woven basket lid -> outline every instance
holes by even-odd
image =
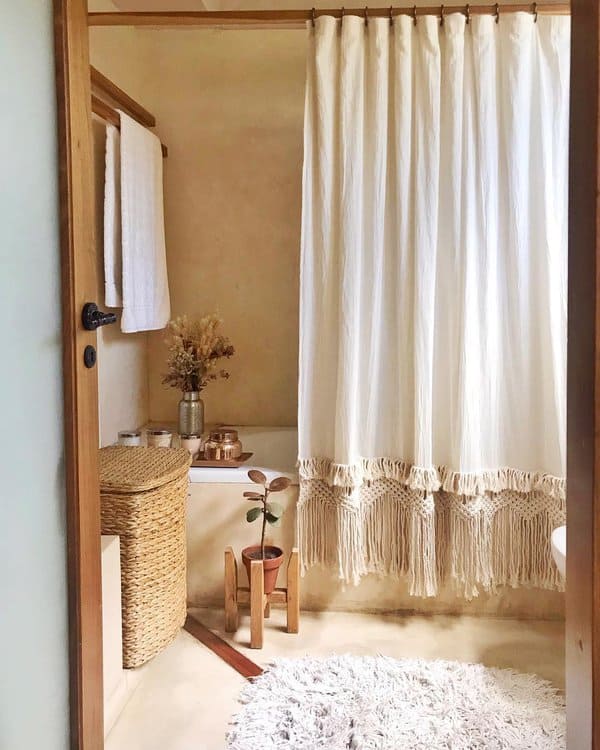
[[[99,454],[100,484],[101,491],[105,491],[129,493],[152,490],[178,478],[187,471],[191,461],[190,453],[185,449],[174,449],[154,447],[112,446],[100,449]]]

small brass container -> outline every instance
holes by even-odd
[[[242,453],[242,444],[238,438],[238,431],[229,427],[221,427],[211,431],[208,439],[205,444],[204,451],[204,458],[208,460],[221,460],[225,461],[238,459]]]

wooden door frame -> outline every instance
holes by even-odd
[[[97,464],[98,425],[96,372],[83,366],[83,348],[96,345],[95,334],[84,331],[80,322],[81,307],[96,295],[93,202],[93,174],[87,7],[87,0],[54,0],[59,153],[64,371],[64,390],[70,640],[71,750],[102,750],[103,744],[102,633],[101,626],[100,509]],[[600,262],[600,204],[599,126],[600,106],[600,13],[598,0],[572,0],[572,41],[569,242],[568,484],[569,507],[568,520],[567,658],[568,750],[600,750]]]
[[[598,0],[572,0],[572,14],[569,209],[569,283],[567,422],[567,491],[568,503],[567,548],[566,640],[567,736],[569,750],[600,750],[600,262],[600,165],[599,161],[600,115],[600,13]]]

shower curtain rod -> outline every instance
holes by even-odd
[[[392,18],[406,14],[416,20],[419,16],[438,15],[443,21],[444,16],[453,13],[461,13],[468,18],[473,15],[493,15],[498,19],[503,13],[522,12],[535,14],[570,15],[571,10],[570,3],[537,2],[539,3],[468,5],[434,5],[426,7],[349,8],[325,9],[204,11],[104,12],[93,12],[88,14],[88,25],[93,26],[139,26],[170,27],[179,26],[265,28],[274,27],[303,28],[305,23],[321,16],[332,16],[339,19],[345,16],[357,16],[365,18]]]

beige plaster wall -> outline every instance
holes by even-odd
[[[298,296],[305,54],[305,36],[301,31],[255,31],[142,31],[152,51],[151,101],[161,135],[170,152],[165,164],[165,206],[168,266],[173,316],[185,313],[194,317],[216,310],[224,317],[224,328],[237,349],[229,364],[231,379],[211,384],[204,394],[207,421],[257,425],[296,425],[297,413]],[[165,356],[163,333],[149,334],[150,417],[154,422],[174,419],[179,394],[161,385]]]
[[[123,334],[120,330],[120,320],[114,325],[99,329],[97,336],[98,366],[100,446],[115,442],[119,430],[134,428],[146,423],[149,415],[148,380],[148,337],[147,333]],[[91,63],[140,102],[145,103],[144,73],[147,54],[143,35],[133,29],[117,28],[103,34],[94,29],[90,29],[90,55]],[[103,228],[105,123],[94,117],[93,128],[97,275],[98,282],[97,301],[100,307],[104,306]],[[94,10],[114,10],[113,3],[106,1],[95,4]]]
[[[125,28],[91,28],[90,55],[93,64],[157,115],[157,131],[170,150],[164,163],[165,213],[168,267],[173,315],[199,316],[215,310],[224,318],[224,329],[236,347],[236,356],[228,363],[231,379],[212,384],[204,394],[207,421],[262,425],[295,425],[297,420],[298,303],[302,160],[302,141],[306,39],[301,31],[138,30]],[[117,430],[150,420],[159,422],[174,419],[179,393],[161,385],[166,353],[163,332],[123,337],[114,327],[99,336],[99,371],[102,444],[112,441]],[[94,124],[100,284],[102,280],[103,125]],[[94,2],[94,10],[111,10],[112,2]]]

